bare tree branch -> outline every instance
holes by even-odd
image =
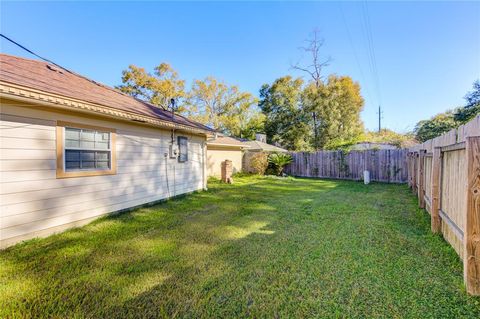
[[[324,77],[322,72],[325,67],[329,65],[332,59],[329,57],[324,60],[323,61],[320,54],[320,50],[324,43],[324,39],[319,37],[319,30],[315,29],[311,35],[310,39],[304,40],[308,45],[299,47],[299,49],[311,55],[311,64],[307,66],[302,66],[298,61],[296,64],[292,64],[291,68],[299,71],[307,73],[312,79],[317,87],[318,87],[322,84]]]
[[[323,73],[323,69],[331,63],[331,58],[329,57],[323,60],[320,54],[320,51],[324,43],[324,39],[319,37],[319,30],[315,29],[312,34],[310,38],[306,40],[307,45],[299,48],[301,50],[305,52],[310,55],[311,64],[302,66],[299,62],[291,66],[291,68],[305,73],[309,75],[314,83],[316,88],[320,88],[323,84],[324,78]],[[316,110],[311,110],[312,119],[313,123],[314,137],[314,148],[318,149],[319,145],[319,141],[318,130],[320,120]]]

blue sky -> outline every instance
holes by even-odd
[[[178,2],[174,3],[156,2],[61,2],[1,2],[1,32],[40,54],[69,69],[109,85],[120,84],[121,71],[132,63],[150,70],[161,62],[169,62],[187,82],[211,75],[257,95],[260,86],[286,74],[303,75],[290,70],[290,64],[302,59],[303,53],[298,49],[314,28],[318,28],[325,41],[323,53],[333,59],[325,74],[333,73],[350,76],[360,82],[366,102],[362,117],[368,129],[377,129],[377,109],[380,101],[384,110],[383,126],[402,132],[413,129],[416,122],[464,103],[463,97],[476,79],[480,78],[480,2],[368,2],[368,11],[363,10],[364,2]],[[364,21],[369,18],[379,85],[377,89],[371,68]],[[2,52],[17,55],[30,56],[2,39],[0,43]]]

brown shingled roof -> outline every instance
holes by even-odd
[[[97,104],[127,112],[188,126],[201,130],[214,131],[206,126],[176,114],[172,119],[171,113],[153,105],[135,98],[127,95],[115,89],[99,83],[77,74],[43,61],[33,60],[4,54],[0,54],[0,81],[22,86],[87,102]]]
[[[208,145],[230,146],[245,148],[249,148],[249,146],[242,142],[234,138],[226,136],[217,136],[216,138],[210,139],[207,142]]]
[[[251,151],[256,151],[275,152],[279,152],[284,153],[288,152],[288,150],[269,144],[259,141],[248,141],[244,143],[249,146]]]

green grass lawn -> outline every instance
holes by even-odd
[[[0,318],[23,317],[132,318],[165,317],[216,318],[249,317],[288,318],[295,317],[480,318],[480,298],[468,297],[463,287],[462,264],[452,248],[439,236],[431,234],[428,214],[417,208],[416,200],[405,185],[372,184],[367,186],[356,182],[324,180],[236,177],[234,186],[211,181],[209,191],[194,194],[155,206],[116,216],[104,218],[86,226],[44,239],[33,240],[0,252]]]

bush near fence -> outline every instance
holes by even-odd
[[[420,207],[425,208],[431,216],[431,228],[433,232],[442,234],[445,239],[450,243],[463,261],[464,265],[464,280],[468,292],[475,295],[480,295],[480,115],[471,121],[436,138],[410,148],[407,156],[408,176],[408,185],[418,197]]]
[[[366,170],[370,171],[370,179],[374,181],[394,183],[404,183],[408,180],[406,156],[409,150],[405,149],[393,149],[391,150],[377,150],[355,151],[346,152],[341,150],[335,151],[321,151],[313,153],[301,152],[292,153],[293,162],[285,167],[285,173],[293,176],[302,177],[331,178],[336,179],[363,180],[363,171]]]

